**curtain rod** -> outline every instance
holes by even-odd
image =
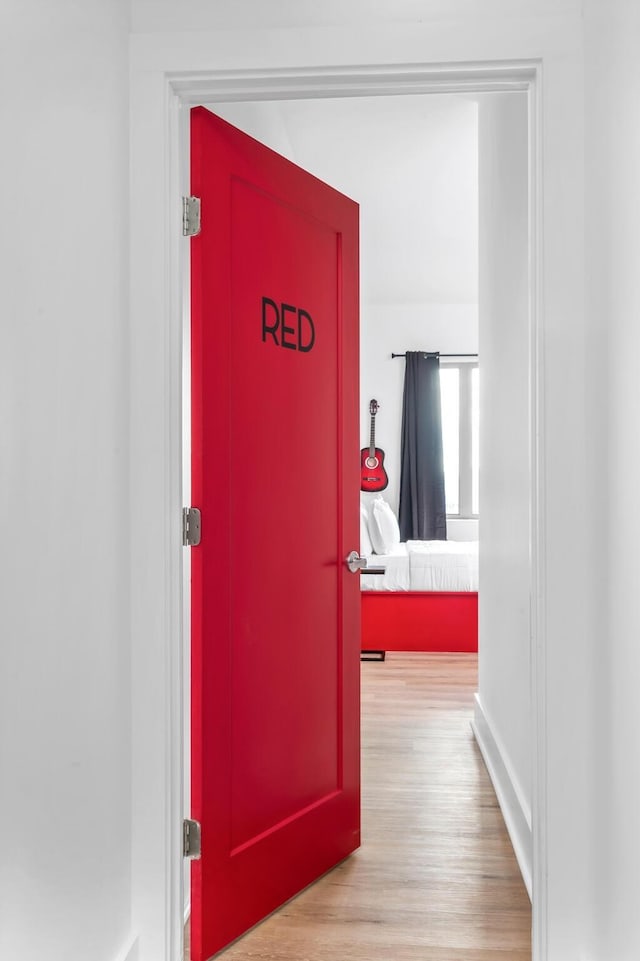
[[[424,352],[420,351],[419,353],[423,353],[427,356],[450,357],[478,357],[478,353],[454,353]],[[391,359],[397,358],[406,357],[406,353],[391,353]]]

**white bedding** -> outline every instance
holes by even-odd
[[[372,567],[385,567],[385,575],[378,575],[362,573],[360,577],[361,589],[371,591],[418,591],[423,592],[478,591],[478,542],[444,541],[409,541],[400,544],[388,555],[367,555],[368,565]]]
[[[410,561],[406,543],[402,543],[393,548],[392,554],[373,554],[367,555],[368,567],[385,567],[385,575],[377,575],[362,573],[360,577],[361,590],[410,591]]]

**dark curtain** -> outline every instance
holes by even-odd
[[[399,522],[401,540],[446,540],[447,536],[439,370],[439,357],[422,352],[407,352],[403,401]]]

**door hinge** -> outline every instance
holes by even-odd
[[[186,819],[183,822],[183,857],[196,860],[201,858],[201,825],[196,820]]]
[[[199,509],[192,507],[185,507],[183,510],[183,546],[199,546],[201,538],[201,513]]]
[[[200,233],[201,227],[201,202],[200,198],[193,196],[185,196],[182,198],[183,204],[183,236],[191,237]]]

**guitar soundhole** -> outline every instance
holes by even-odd
[[[378,467],[379,462],[377,458],[369,456],[367,457],[365,462],[366,466],[370,469],[374,469]]]

